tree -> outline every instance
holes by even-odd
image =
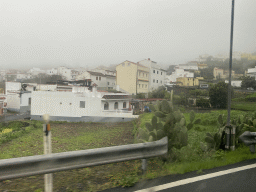
[[[207,67],[209,68],[201,69],[200,72],[200,76],[203,77],[205,78],[203,79],[213,79],[214,78],[213,73],[213,67],[211,66]]]
[[[209,100],[204,98],[200,98],[196,100],[196,106],[198,107],[205,108],[209,108],[210,106]]]
[[[167,92],[165,87],[163,86],[158,87],[155,91],[154,89],[153,91],[148,93],[148,98],[164,98],[165,97],[165,93]]]
[[[216,108],[225,108],[227,107],[228,97],[228,84],[226,84],[226,83],[222,81],[216,84],[211,87],[209,92],[210,102],[211,105]],[[233,96],[233,89],[232,87],[231,93]]]
[[[255,78],[247,76],[246,77],[242,77],[242,79],[241,88],[246,89],[250,87],[251,87],[255,89],[256,89],[256,82]]]

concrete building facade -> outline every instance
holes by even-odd
[[[149,68],[138,63],[137,63],[132,62],[127,60],[116,66],[116,74],[117,72],[116,81],[117,85],[122,89],[126,91],[131,94],[135,95],[139,93],[147,93],[149,89]]]
[[[149,68],[149,91],[151,91],[156,89],[161,86],[164,86],[165,82],[166,75],[166,71],[160,67],[157,63],[153,61],[149,58],[141,61],[139,61],[139,65],[140,64]]]

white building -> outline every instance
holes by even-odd
[[[166,71],[160,67],[157,63],[158,62],[151,61],[150,58],[137,62],[140,64],[149,68],[149,91],[156,89],[161,86],[164,86],[165,83]]]
[[[21,90],[21,83],[19,82],[5,82],[5,94],[7,95],[9,91],[17,91]]]
[[[50,114],[50,120],[80,121],[91,122],[107,122],[128,121],[138,117],[132,114],[133,113],[131,109],[129,104],[130,96],[126,94],[122,94],[106,93],[98,92],[96,88],[94,87],[92,92],[85,87],[73,87],[71,92],[60,92],[42,91],[38,91],[32,92],[31,119],[42,120],[42,116],[45,114]]]
[[[6,81],[6,70],[0,70],[0,81]]]
[[[67,67],[62,66],[57,68],[58,74],[59,75],[63,76],[65,79],[69,81],[72,80],[72,69],[67,68]]]
[[[31,85],[30,87],[28,86],[26,91],[21,91],[21,83],[19,82],[6,82],[5,85],[5,91],[7,106],[6,108],[11,111],[20,112],[25,112],[30,111],[31,101],[31,91],[28,91],[28,89],[33,90],[33,86]]]
[[[175,69],[179,69],[190,70],[198,71],[198,66],[196,62],[190,62],[186,64],[180,64],[176,66],[175,65]]]
[[[46,70],[46,74],[49,75],[58,75],[58,71],[57,68],[54,68]]]
[[[7,108],[9,111],[22,112],[28,112],[30,111],[31,103],[31,91],[9,91],[7,95]]]
[[[169,83],[176,82],[176,79],[180,77],[192,77],[192,78],[194,77],[194,73],[192,72],[186,71],[183,69],[177,69],[173,72],[172,73],[172,74],[168,76],[165,76],[168,78],[166,78],[168,82],[165,83]]]
[[[254,77],[256,81],[256,67],[255,65],[255,68],[248,68],[248,71],[246,72],[248,76],[253,77]]]
[[[27,72],[28,73],[32,75],[32,76],[36,76],[41,73],[46,73],[46,71],[44,70],[39,69],[41,68],[34,68],[34,67]]]
[[[92,83],[93,84],[97,84],[98,89],[112,89],[116,87],[116,76],[112,75],[106,75],[102,73],[99,72],[87,71],[79,75],[77,75],[76,80],[78,80],[91,79]]]
[[[105,75],[109,75],[116,76],[116,71],[114,70],[109,70],[108,68],[104,67],[100,67],[90,70],[94,72],[99,72]]]
[[[240,80],[231,80],[231,86],[236,87],[241,87],[241,85],[242,81]],[[225,80],[225,83],[229,83],[229,81],[227,80]]]

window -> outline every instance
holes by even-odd
[[[155,82],[158,83],[158,80]]]
[[[153,70],[153,73],[155,73],[155,70]]]
[[[147,88],[147,85],[145,85],[145,88]]]
[[[101,81],[101,77],[99,77],[99,81]]]
[[[123,102],[123,108],[126,108],[126,102]]]
[[[153,79],[153,83],[155,83],[155,79]]]
[[[96,80],[98,80],[98,77],[96,77]]]
[[[141,72],[139,72],[139,76],[141,76]]]
[[[108,83],[107,81],[107,85],[110,85],[109,81]]]
[[[31,98],[28,99],[28,104],[31,105]]]
[[[142,88],[144,88],[144,85],[142,83]]]
[[[162,85],[162,81],[161,79],[161,83]]]
[[[80,101],[80,108],[85,108],[85,101]]]
[[[139,87],[140,89],[140,85],[139,83]]]
[[[158,75],[158,70],[157,73]]]
[[[118,109],[118,102],[115,102],[114,105],[114,109]]]
[[[104,110],[109,110],[109,105],[107,101],[104,105]]]

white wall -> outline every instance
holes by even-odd
[[[113,89],[116,85],[116,78],[114,77],[106,77],[106,87],[113,87]],[[109,82],[109,86],[108,84]]]
[[[235,81],[231,81],[231,86],[236,87],[241,87],[242,80],[241,82],[241,80],[237,80]],[[229,83],[229,81],[227,80],[225,80],[225,83]]]
[[[9,93],[7,96],[7,109],[14,109],[15,111],[19,111],[20,107],[20,99],[19,94],[15,93]]]
[[[118,113],[118,115],[115,113],[109,111],[113,110],[114,110],[114,104],[115,100],[109,102],[109,108],[108,112],[104,111],[104,99],[101,98],[101,93],[97,92],[96,93],[90,92],[77,93],[71,92],[61,92],[39,91],[33,91],[31,97],[32,102],[31,109],[31,115],[38,115],[42,116],[42,115],[47,113],[51,116],[77,117],[86,116],[96,116],[123,117],[121,116],[128,117],[128,116],[132,117],[132,113],[128,114]],[[127,100],[122,100],[118,101],[118,109],[123,109],[123,102],[126,101],[126,108],[130,107],[128,98]],[[80,108],[80,101],[86,101],[85,108]]]
[[[36,91],[32,93],[32,98],[31,115],[40,115],[48,113],[51,116],[67,116],[71,117],[92,116],[99,116],[101,112],[101,99],[97,97],[92,97],[92,94],[88,94],[89,97],[76,97],[75,93],[69,92],[52,92],[40,91]],[[80,108],[80,101],[86,101],[85,108]]]
[[[21,94],[20,102],[20,106],[29,106],[29,98],[31,98],[31,93],[25,93]]]
[[[161,68],[156,62],[150,60],[150,59],[146,59],[139,62],[139,64],[140,64],[150,68],[149,73],[149,91],[151,91],[158,88],[159,87],[164,85],[165,83],[166,71]]]
[[[21,89],[21,83],[19,82],[5,82],[5,94],[9,93],[7,92],[10,91],[17,91]]]

